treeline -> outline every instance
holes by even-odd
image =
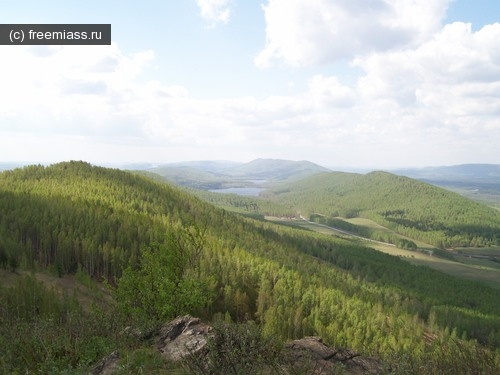
[[[500,212],[491,208],[463,197],[455,193],[412,179],[383,172],[373,172],[365,175],[336,172],[315,175],[281,188],[272,189],[265,197],[278,203],[287,202],[305,215],[319,213],[331,218],[340,217],[346,218],[363,217],[371,219],[405,236],[432,244],[440,248],[496,245],[500,244]]]
[[[73,273],[80,268],[97,280],[107,279],[114,288],[126,276],[124,285],[154,285],[161,292],[154,278],[148,281],[136,279],[135,269],[141,274],[161,275],[161,267],[169,266],[169,275],[162,282],[179,296],[189,293],[189,285],[202,293],[197,301],[187,299],[171,310],[161,310],[160,315],[165,318],[170,314],[192,312],[209,319],[218,317],[234,321],[255,320],[261,324],[265,333],[286,339],[320,334],[328,344],[387,357],[396,352],[413,356],[426,351],[426,333],[445,341],[453,337],[474,339],[491,348],[500,347],[500,294],[493,289],[467,281],[457,279],[426,268],[413,266],[401,260],[343,240],[242,217],[217,208],[193,196],[164,184],[122,171],[94,167],[86,163],[70,162],[47,167],[35,166],[0,174],[0,201],[2,237],[1,253],[6,255],[5,269],[13,257],[19,261],[17,267],[41,270],[49,268],[58,274]],[[196,265],[180,255],[185,244],[202,237],[202,245],[196,245]],[[4,328],[0,341],[8,343],[19,320]],[[10,305],[8,293],[1,289],[0,306]],[[0,309],[3,319],[12,315],[12,310]],[[167,249],[164,255],[155,257],[154,249]],[[126,289],[122,297],[126,302],[131,289]],[[109,341],[96,333],[106,348]],[[3,362],[4,372],[9,372],[9,363]],[[42,318],[39,328],[49,319]],[[76,358],[73,367],[82,363]]]

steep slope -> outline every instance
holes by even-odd
[[[137,258],[141,246],[152,241],[163,241],[166,232],[185,223],[194,222],[199,212],[203,213],[202,223],[208,221],[209,206],[194,197],[168,185],[122,171],[97,167],[81,162],[66,162],[47,167],[32,166],[0,173],[0,206],[2,213],[0,224],[3,244],[0,248],[0,253],[9,251],[11,258],[15,255],[21,265],[27,267],[57,265],[63,273],[75,271],[80,263],[92,277],[113,278],[121,273],[121,268],[131,259]]]
[[[500,244],[500,212],[438,187],[404,177],[384,172],[374,172],[364,175],[338,172],[315,175],[297,182],[273,189],[269,199],[292,204],[304,214],[317,213],[333,217],[338,216],[349,218],[360,216],[370,218],[401,233],[416,239],[422,240],[440,247]]]
[[[321,335],[327,343],[382,355],[400,351],[409,354],[426,351],[424,332],[430,332],[444,339],[451,337],[450,330],[456,329],[456,334],[474,338],[493,347],[500,347],[500,296],[497,291],[479,284],[451,277],[424,267],[413,266],[397,258],[336,238],[243,218],[216,208],[174,187],[127,172],[97,167],[81,162],[68,162],[47,167],[35,166],[0,173],[0,268],[54,269],[61,274],[83,270],[97,280],[108,279],[112,284],[120,277],[123,267],[140,264],[145,245],[155,242],[170,245],[168,235],[195,234],[198,227],[203,235],[204,245],[197,267],[192,272],[207,283],[211,300],[200,313],[208,317],[229,318],[235,321],[258,320],[266,333],[285,339],[299,338],[308,335]],[[0,318],[17,323],[19,306],[15,293],[7,293],[0,287]],[[17,333],[7,324],[0,326],[0,344],[4,347]],[[31,318],[37,310],[36,306],[25,312]],[[346,175],[344,184],[357,176]],[[2,336],[2,330],[9,330],[9,336]]]

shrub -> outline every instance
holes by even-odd
[[[282,370],[279,363],[279,358],[282,348],[282,344],[272,338],[264,336],[260,326],[252,322],[238,324],[222,322],[214,323],[214,335],[208,340],[206,356],[202,357],[194,355],[194,354],[184,361],[185,368],[191,373],[196,375],[201,374],[205,375],[220,374],[234,375],[253,374],[281,374]]]

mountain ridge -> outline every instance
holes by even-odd
[[[264,183],[268,184],[274,181],[296,180],[313,174],[328,171],[328,169],[308,161],[294,161],[279,159],[256,159],[247,163],[242,163],[227,165],[231,163],[225,162],[192,162],[168,164],[147,170],[158,174],[167,180],[176,184],[188,187],[205,190],[229,188],[234,187],[262,187]]]
[[[460,164],[456,165],[418,168],[407,168],[390,170],[391,173],[408,176],[408,177],[438,181],[442,180],[465,181],[473,180],[500,184],[500,164],[489,164],[472,163],[468,164]]]

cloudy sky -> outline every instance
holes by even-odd
[[[312,161],[328,167],[377,168],[413,167],[475,163],[500,163],[500,0],[169,0],[117,1],[41,1],[3,2],[0,6],[0,23],[110,23],[112,27],[112,46],[0,46],[0,161],[51,162],[76,159],[98,164],[140,162],[164,163],[190,160],[220,160],[249,161],[256,158],[276,158]]]

